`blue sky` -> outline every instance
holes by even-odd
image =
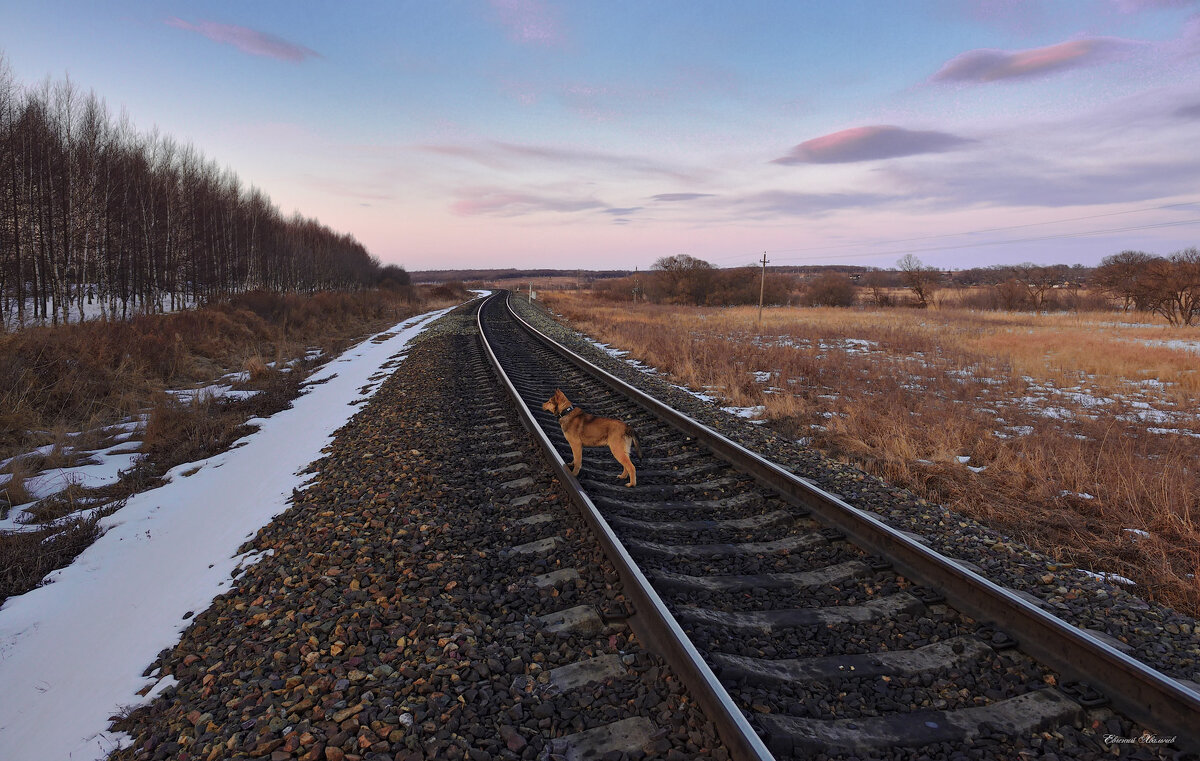
[[[68,76],[148,132],[153,127],[195,146],[267,193],[286,214],[297,210],[359,238],[381,259],[415,269],[458,267],[645,267],[661,256],[686,252],[724,266],[749,263],[766,251],[773,263],[848,263],[888,267],[909,251],[928,263],[955,268],[1016,261],[1091,263],[1128,247],[1166,254],[1200,242],[1200,3],[1176,0],[849,2],[545,2],[541,0],[430,0],[426,2],[34,2],[0,6],[0,47],[20,82]]]

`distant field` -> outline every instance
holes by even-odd
[[[1137,582],[1144,594],[1196,615],[1200,609],[1200,330],[1158,326],[1148,317],[1115,313],[1033,314],[961,310],[768,308],[758,329],[756,308],[722,309],[603,303],[584,293],[546,292],[543,300],[579,330],[666,374],[672,381],[710,395],[834,456],[996,527],[1063,561]]]

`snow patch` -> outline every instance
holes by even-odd
[[[1115,573],[1101,572],[1094,572],[1082,569],[1076,569],[1082,574],[1093,579],[1126,585],[1136,585],[1136,582],[1126,577]]]
[[[766,413],[766,407],[761,405],[746,407],[721,407],[722,411],[747,419],[750,423],[761,424],[767,422],[759,418]]]

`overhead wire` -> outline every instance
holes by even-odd
[[[855,253],[830,255],[832,250],[869,246],[878,247],[919,241],[946,239],[1094,219],[1198,205],[1200,200],[1193,200],[1149,207],[1015,225],[1003,226],[958,232],[913,237],[786,249],[769,249],[765,252],[778,257],[782,254],[809,252],[824,252],[822,257],[786,257],[782,261],[798,261],[816,258],[842,258],[890,255],[1020,243],[1063,238],[1084,237],[1114,232],[1124,232],[1194,224],[1200,220],[1195,219],[1118,228],[1113,228],[995,241],[971,242],[944,246]],[[717,262],[729,261],[747,256],[757,256],[763,252],[755,251],[712,258]]]
[[[984,241],[951,245],[891,250],[882,252],[863,252],[836,255],[840,258],[872,256],[885,256],[980,247],[993,246],[1049,240],[1085,237],[1110,233],[1125,232],[1200,224],[1200,218],[1187,220],[1087,231],[995,241]],[[779,259],[775,261],[795,261],[822,258],[817,256],[805,256]]]

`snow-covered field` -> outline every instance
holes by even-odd
[[[123,508],[100,522],[106,533],[67,567],[48,575],[46,585],[8,600],[0,610],[0,755],[4,761],[88,760],[104,758],[126,738],[109,730],[109,717],[126,707],[148,701],[171,680],[140,676],[161,650],[174,644],[188,624],[184,616],[204,609],[227,588],[234,569],[254,563],[258,557],[233,554],[249,538],[286,508],[293,489],[302,486],[301,470],[318,457],[336,431],[378,387],[376,375],[426,327],[449,309],[413,317],[353,348],[315,373],[291,408],[269,418],[249,421],[260,428],[224,453],[170,470],[166,486],[133,496]],[[146,698],[136,694],[149,686]]]

